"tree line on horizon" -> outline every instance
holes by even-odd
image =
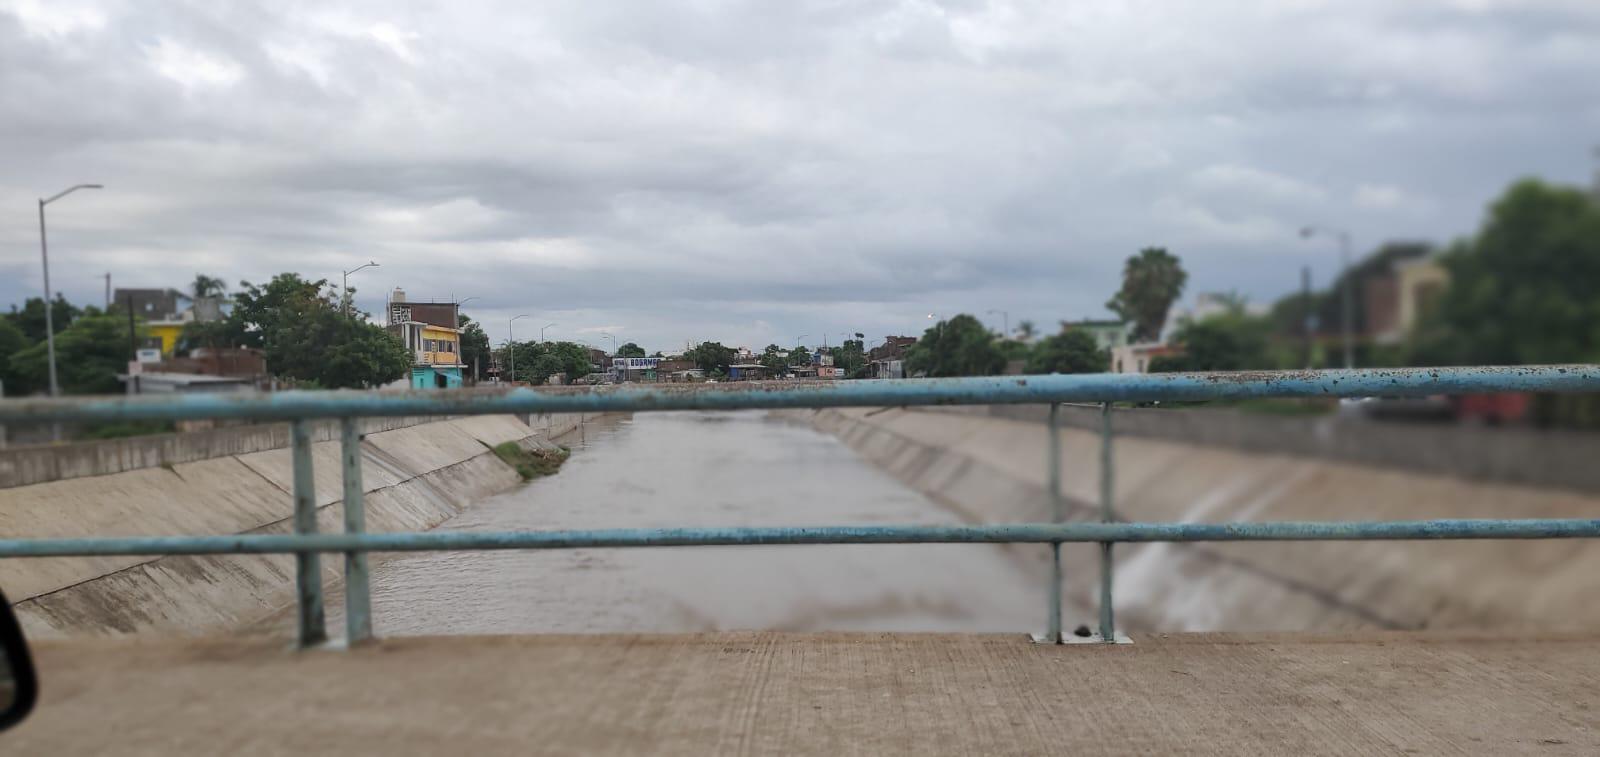
[[[1399,345],[1358,344],[1357,364],[1365,367],[1600,362],[1600,247],[1600,201],[1580,189],[1526,179],[1512,185],[1492,203],[1479,231],[1448,244],[1436,257],[1451,275],[1451,284],[1421,315],[1416,329]],[[178,344],[180,354],[198,347],[248,347],[262,350],[270,373],[297,387],[358,388],[380,386],[406,375],[412,358],[399,339],[352,307],[351,292],[340,292],[326,281],[283,272],[261,285],[241,281],[230,313],[221,320],[187,324]],[[1251,314],[1238,296],[1219,315],[1178,325],[1172,340],[1182,352],[1154,360],[1153,371],[1211,371],[1326,367],[1333,356],[1304,347],[1307,317],[1325,324],[1339,323],[1341,286],[1363,287],[1368,276],[1402,258],[1434,253],[1428,246],[1389,244],[1362,259],[1323,291],[1287,295],[1263,315]],[[908,375],[943,376],[996,375],[1017,359],[1028,373],[1076,373],[1108,370],[1109,357],[1086,331],[1064,322],[1060,332],[1029,343],[1034,324],[1019,323],[1020,339],[991,333],[974,315],[960,314],[929,327],[906,354]],[[56,330],[59,382],[68,394],[112,393],[145,328],[136,316],[130,329],[126,308],[77,307],[58,295],[49,305]],[[1188,280],[1179,258],[1163,248],[1150,246],[1125,261],[1121,284],[1106,306],[1128,323],[1134,341],[1155,341]],[[47,390],[44,299],[35,297],[0,317],[0,382],[7,397]],[[590,370],[589,347],[571,342],[519,342],[511,346],[518,380],[544,384],[555,373],[580,376]],[[461,355],[469,370],[486,362],[491,346],[480,325],[462,315]],[[811,362],[810,349],[770,344],[754,359],[776,374]],[[835,364],[851,379],[868,374],[865,340],[859,335],[831,349]],[[735,351],[717,342],[703,342],[684,355],[711,375],[726,374]],[[190,287],[195,298],[226,295],[224,281],[201,274]],[[1600,403],[1578,397],[1566,413],[1600,426]],[[643,357],[645,350],[631,342],[616,349],[619,357]],[[1366,314],[1352,313],[1360,331]]]
[[[1180,351],[1151,360],[1151,372],[1266,370],[1334,366],[1334,355],[1306,336],[1306,323],[1339,324],[1342,286],[1354,287],[1356,304],[1365,301],[1361,290],[1371,273],[1387,270],[1396,260],[1434,255],[1450,276],[1450,285],[1420,313],[1415,329],[1396,345],[1357,344],[1356,367],[1410,367],[1600,362],[1600,244],[1600,198],[1581,189],[1530,179],[1516,182],[1492,202],[1480,230],[1439,249],[1411,243],[1388,243],[1353,265],[1326,289],[1281,297],[1265,315],[1250,313],[1242,296],[1227,296],[1221,313],[1176,325],[1171,341]],[[973,315],[961,314],[927,329],[907,356],[907,372],[933,376],[995,375],[1004,371],[1008,359],[1025,359],[1027,373],[1078,373],[1106,371],[1110,355],[1096,348],[1092,336],[1071,322],[1062,322],[1062,331],[1030,346],[1005,334],[997,339]],[[1131,341],[1156,341],[1188,279],[1178,257],[1159,247],[1145,248],[1125,262],[1121,287],[1106,306],[1130,324]],[[1542,422],[1600,428],[1600,397],[1579,395],[1539,397],[1534,418]],[[1365,312],[1351,313],[1358,334],[1365,330]],[[1326,327],[1313,335],[1327,336]]]

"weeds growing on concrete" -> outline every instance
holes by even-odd
[[[567,448],[542,449],[538,448],[531,450],[525,449],[515,442],[505,442],[492,447],[492,451],[503,461],[514,468],[525,481],[554,474],[571,453]]]

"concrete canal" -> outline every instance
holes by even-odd
[[[374,567],[373,592],[376,631],[383,635],[569,632],[673,632],[739,629],[953,631],[1029,631],[1043,622],[1043,577],[1000,547],[988,545],[864,545],[736,548],[593,549],[538,552],[420,553],[390,556]],[[564,440],[575,452],[560,473],[481,501],[438,528],[470,530],[699,526],[757,526],[890,523],[957,523],[959,518],[876,469],[833,436],[759,412],[735,413],[662,413],[610,419]]]

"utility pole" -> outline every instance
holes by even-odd
[[[105,280],[105,294],[104,298],[106,311],[109,311],[112,304],[112,293],[111,280],[112,274],[109,271],[102,276]]]
[[[512,326],[516,320],[531,316],[527,314],[522,314],[514,317],[508,321],[508,332],[507,355],[510,379],[510,383],[514,385],[515,381],[514,360],[514,347],[515,343]]]
[[[129,358],[130,364],[129,368],[130,376],[133,386],[133,394],[140,394],[142,390],[141,374],[134,371],[134,364],[138,361],[133,296],[131,292],[127,297],[128,325],[128,331],[130,350]]]
[[[1338,241],[1342,271],[1340,278],[1341,302],[1341,325],[1344,359],[1344,367],[1348,369],[1353,368],[1353,296],[1354,278],[1350,263],[1350,236],[1347,231],[1326,229],[1310,226],[1301,229],[1301,238],[1309,238],[1316,236],[1334,236]]]
[[[344,306],[344,315],[349,316],[351,311],[352,299],[349,294],[348,287],[348,276],[351,274],[369,267],[379,267],[378,263],[373,261],[349,270],[342,271],[342,281],[341,296]]]
[[[1343,271],[1341,286],[1341,325],[1344,359],[1344,368],[1349,369],[1353,368],[1353,290],[1355,283],[1350,261],[1350,238],[1348,233],[1340,231],[1339,237],[1341,264]]]
[[[131,293],[126,297],[128,314],[128,335],[130,348],[129,361],[137,361],[137,347],[133,297]]]
[[[53,301],[49,278],[48,252],[46,228],[45,206],[79,189],[102,189],[102,184],[79,184],[68,188],[48,198],[39,198],[38,203],[41,255],[43,270],[44,304],[46,323],[48,363],[49,396],[53,398],[59,396],[59,388],[56,363],[53,320]],[[60,441],[60,423],[55,421],[52,425],[52,441]]]
[[[1307,265],[1302,267],[1301,277],[1302,289],[1302,303],[1305,310],[1303,314],[1303,330],[1305,355],[1304,364],[1307,370],[1311,369],[1314,352],[1313,338],[1314,312],[1312,307],[1311,286],[1311,267]]]

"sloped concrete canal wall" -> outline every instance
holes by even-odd
[[[230,455],[226,446],[218,456],[148,467],[112,462],[112,472],[0,489],[0,534],[33,537],[287,533],[292,517],[292,470],[286,434],[259,428],[247,443],[253,450]],[[0,581],[29,634],[42,637],[158,631],[197,634],[250,623],[293,601],[293,557],[263,555],[0,559]],[[534,445],[578,429],[583,416],[559,415],[520,419],[510,416],[479,416],[395,427],[368,434],[363,445],[363,473],[368,531],[426,530],[477,500],[517,484],[519,476],[488,449],[509,440]],[[321,531],[342,530],[339,442],[331,440],[312,445]],[[336,555],[322,558],[325,582],[338,582],[340,561]],[[255,449],[280,436],[277,448]]]

